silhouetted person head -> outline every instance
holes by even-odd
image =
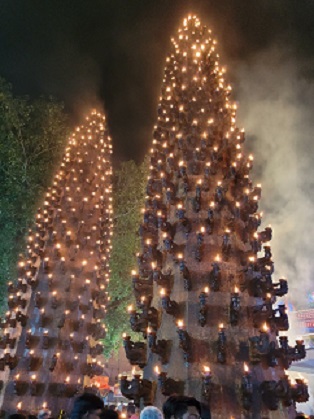
[[[107,408],[102,410],[99,416],[100,419],[119,419],[119,416],[117,411],[111,408]]]
[[[79,397],[75,400],[71,415],[71,419],[98,419],[101,413],[104,406],[103,400],[94,394],[90,393],[84,393]]]
[[[183,396],[170,396],[164,404],[163,407],[163,412],[166,419],[201,419],[201,407],[200,402],[193,397]],[[206,419],[211,416],[206,415]]]
[[[127,415],[129,419],[133,414],[135,414],[136,410],[136,406],[132,403],[129,403],[127,406]]]
[[[26,415],[25,415],[21,413],[15,413],[17,414],[13,414],[9,415],[8,419],[26,419]]]
[[[163,413],[157,407],[151,406],[147,406],[141,411],[140,415],[140,419],[163,419]]]
[[[174,396],[170,396],[164,403],[162,407],[162,409],[164,416],[165,419],[169,419],[173,416],[174,412],[174,408],[177,402],[178,404],[179,400],[181,402],[186,402],[188,398],[189,397],[184,396],[172,395]]]

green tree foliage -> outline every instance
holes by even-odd
[[[122,342],[122,333],[125,332],[131,334],[127,309],[128,305],[134,303],[134,299],[131,281],[131,270],[136,268],[136,254],[139,250],[140,246],[138,231],[141,220],[141,209],[144,205],[146,181],[148,172],[148,165],[146,161],[139,167],[134,161],[122,162],[119,169],[115,172],[113,182],[114,233],[113,236],[113,246],[111,255],[110,266],[111,271],[109,287],[110,302],[109,302],[105,321],[107,329],[107,335],[104,341],[105,349],[105,356],[108,357],[120,347]]]
[[[67,135],[67,124],[65,114],[62,106],[51,99],[40,99],[32,101],[25,97],[21,98],[13,96],[10,85],[0,78],[0,302],[3,312],[5,308],[6,284],[9,280],[16,280],[16,265],[19,252],[23,249],[24,243],[23,239],[33,217],[36,208],[39,204],[44,192],[50,183],[53,170],[61,154]]]

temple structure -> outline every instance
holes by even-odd
[[[106,285],[109,280],[109,263],[112,229],[112,173],[111,162],[112,144],[106,128],[104,116],[93,111],[83,124],[70,137],[60,167],[36,215],[36,221],[29,233],[27,249],[19,263],[19,276],[17,281],[8,285],[8,301],[9,311],[1,322],[0,357],[1,403],[2,413],[9,414],[19,412],[36,415],[41,408],[48,408],[56,418],[61,409],[69,412],[75,395],[89,385],[89,378],[102,374],[103,367],[98,357],[104,350],[98,341],[106,336],[103,322],[107,298]]]
[[[144,378],[138,370],[133,377],[121,376],[121,388],[123,394],[139,403],[161,405],[171,393],[190,395],[210,405],[213,418],[295,418],[295,403],[308,400],[307,386],[301,378],[292,383],[285,371],[292,362],[306,357],[302,339],[289,345],[285,332],[290,328],[285,306],[279,300],[288,290],[287,280],[275,277],[270,242],[272,235],[271,227],[261,228],[261,214],[258,210],[258,202],[261,196],[261,185],[254,185],[249,177],[253,161],[253,155],[247,155],[243,148],[246,133],[236,125],[236,104],[230,100],[231,88],[225,78],[225,70],[220,64],[215,41],[209,29],[202,25],[196,16],[188,16],[172,41],[170,53],[167,57],[151,153],[150,174],[147,185],[147,196],[140,233],[142,241],[142,250],[138,257],[138,270],[131,273],[137,307],[129,306],[130,321],[133,331],[139,333],[144,341],[133,341],[130,336],[124,336],[124,346],[130,363],[144,369]]]

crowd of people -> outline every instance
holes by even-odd
[[[117,409],[115,405],[105,405],[103,399],[92,393],[84,393],[75,400],[72,411],[70,415],[70,419],[211,419],[210,411],[207,405],[201,403],[193,397],[173,395],[168,398],[163,405],[162,410],[154,406],[146,406],[141,410],[131,402],[121,409]],[[51,412],[47,409],[43,409],[35,416],[31,418],[19,413],[10,415],[9,419],[51,419]],[[65,419],[67,416],[65,412],[61,412],[58,419]]]
[[[69,419],[211,419],[211,414],[208,405],[200,402],[194,397],[175,395],[170,396],[164,403],[161,410],[154,406],[146,406],[141,410],[131,402],[122,409],[117,409],[115,405],[105,405],[103,399],[92,393],[84,393],[75,400]],[[27,417],[20,413],[10,415],[9,419],[51,419],[51,412],[46,409],[40,411],[37,417]],[[57,419],[66,419],[67,415],[62,411]],[[298,414],[295,419],[308,418],[309,417],[302,414]],[[311,415],[309,419],[314,419]]]

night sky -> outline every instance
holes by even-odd
[[[214,1],[160,0],[72,0],[0,0],[0,75],[12,83],[15,93],[36,97],[40,95],[52,95],[64,102],[73,122],[78,122],[91,106],[97,105],[105,108],[114,144],[115,162],[131,158],[141,161],[150,144],[165,57],[169,45],[171,34],[175,33],[183,18],[189,12],[196,13],[213,31],[218,41],[221,63],[227,66],[229,81],[236,82],[238,66],[253,59],[256,54],[275,45],[288,49],[296,62],[301,59],[302,77],[311,78],[310,70],[314,55],[314,2],[306,0],[219,0]],[[237,86],[234,82],[235,98],[237,95]]]

